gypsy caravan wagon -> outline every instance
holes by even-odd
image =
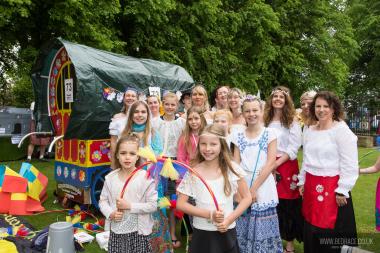
[[[98,202],[105,175],[110,171],[110,144],[108,128],[112,116],[121,111],[124,91],[127,87],[132,87],[143,93],[147,94],[149,90],[157,90],[157,88],[178,92],[191,89],[193,85],[193,79],[182,67],[168,63],[145,59],[139,59],[112,53],[73,43],[58,38],[48,43],[43,48],[32,70],[32,79],[35,98],[35,116],[38,132],[54,132],[55,154],[54,172],[57,183],[57,193],[60,198],[83,204],[92,204],[98,207]]]

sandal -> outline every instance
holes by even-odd
[[[172,239],[172,244],[173,248],[177,248],[181,247],[181,241],[180,241],[177,239],[173,240]]]

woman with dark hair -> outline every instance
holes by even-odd
[[[305,218],[304,231],[304,252],[340,252],[342,244],[353,246],[357,246],[357,236],[353,205],[350,192],[354,186],[359,175],[358,164],[357,138],[343,120],[343,112],[341,104],[338,98],[334,93],[327,91],[321,91],[316,94],[310,108],[310,115],[318,123],[307,128],[304,134],[303,153],[303,164],[299,179],[300,192],[303,196],[302,212]]]
[[[211,107],[212,105],[211,111],[215,112],[215,111],[223,109],[228,109],[227,96],[230,89],[229,86],[223,85],[219,85],[213,90],[210,97],[211,101]]]
[[[276,130],[277,138],[277,148],[276,161],[274,165],[276,172],[277,190],[279,199],[279,203],[277,209],[279,220],[281,238],[286,241],[285,252],[294,252],[294,238],[302,242],[303,226],[303,221],[301,211],[301,205],[302,199],[297,188],[299,168],[297,158],[298,151],[302,142],[302,134],[300,124],[296,118],[296,114],[293,102],[288,88],[283,86],[278,86],[274,88],[265,105],[264,123],[268,128],[272,128]]]

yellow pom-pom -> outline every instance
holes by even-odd
[[[138,155],[142,157],[155,163],[157,162],[156,156],[155,155],[153,151],[148,147],[140,147],[138,153]]]
[[[172,180],[177,180],[179,178],[179,174],[175,169],[170,158],[167,158],[164,163],[162,169],[160,173],[160,175],[164,177],[169,178]]]
[[[79,215],[77,215],[72,218],[71,223],[74,224],[79,223],[81,220],[81,216]]]
[[[158,207],[161,209],[170,207],[171,205],[170,201],[165,197],[163,197],[159,199],[158,203]]]
[[[70,222],[71,224],[71,219],[72,221],[71,216],[66,216],[66,222]]]

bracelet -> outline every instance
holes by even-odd
[[[341,197],[345,197],[345,195],[340,193],[335,193],[337,197],[338,196]]]

